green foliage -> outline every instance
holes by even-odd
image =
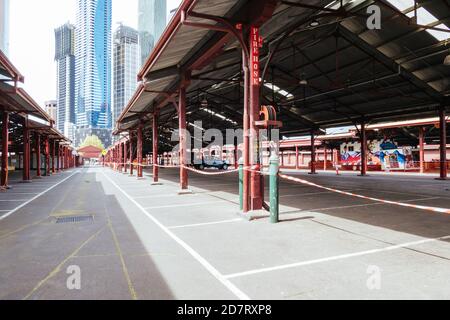
[[[91,136],[87,136],[86,138],[80,146],[79,146],[80,148],[88,146],[94,146],[102,149],[103,150],[105,149],[103,144],[96,134]]]

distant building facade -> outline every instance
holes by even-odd
[[[102,141],[106,147],[110,145],[112,124],[111,91],[111,35],[112,13],[112,0],[78,0],[77,11],[77,18],[75,38],[75,89],[76,123],[75,145],[79,145],[83,136],[96,134]]]
[[[55,100],[50,100],[45,102],[45,110],[56,123],[57,121],[58,116],[57,105],[57,101]]]
[[[145,62],[153,49],[156,43],[162,34],[166,26],[167,8],[166,0],[139,0],[138,24],[139,38],[141,57],[141,67]]]
[[[9,54],[9,23],[10,19],[9,4],[9,0],[0,0],[0,50],[4,52],[8,57]]]
[[[126,26],[120,25],[114,33],[113,52],[113,124],[115,124],[123,109],[134,93],[137,86],[137,76],[140,66],[138,38],[138,31],[132,28]]]
[[[73,134],[75,122],[75,26],[69,23],[67,23],[55,29],[55,59],[57,66],[57,117],[55,117],[57,129],[70,139],[73,140]]]

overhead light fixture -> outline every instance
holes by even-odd
[[[302,85],[308,85],[308,82],[306,78],[306,74],[304,73],[302,73],[300,77],[300,79],[299,84]]]
[[[447,66],[450,66],[450,52],[445,58],[443,64]]]
[[[313,19],[310,23],[310,27],[316,27],[320,24],[319,23],[318,21],[314,19],[314,21]]]

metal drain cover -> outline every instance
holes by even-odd
[[[92,222],[94,221],[94,217],[91,215],[82,215],[78,216],[70,216],[56,217],[56,221],[55,222],[56,224],[69,223],[90,222]]]

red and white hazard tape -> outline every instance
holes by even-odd
[[[418,209],[436,212],[450,214],[450,209],[412,204],[394,201],[380,199],[353,193],[339,190],[324,186],[316,184],[306,180],[297,178],[283,174],[279,174],[279,177],[287,180],[296,182],[323,189],[337,193],[360,198],[374,201],[383,203]]]

